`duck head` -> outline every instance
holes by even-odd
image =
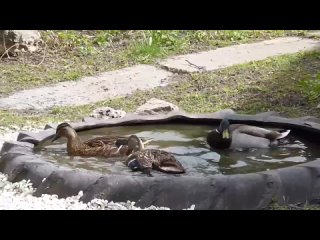
[[[58,125],[56,129],[56,133],[54,137],[51,141],[53,142],[59,138],[60,137],[64,137],[69,139],[70,138],[75,138],[77,135],[75,131],[71,126],[70,124],[66,123],[62,123]]]
[[[223,138],[221,139],[226,139],[226,140],[231,138],[231,134],[229,128],[230,124],[228,120],[227,119],[223,119],[220,124],[218,128],[216,130],[219,135]]]
[[[128,139],[128,147],[129,151],[133,151],[132,152],[128,157],[126,161],[126,164],[131,170],[136,171],[143,168],[139,162],[140,161],[137,161],[136,157],[133,153],[144,149],[144,145],[141,139],[135,135],[131,135]]]
[[[134,152],[139,151],[144,149],[144,144],[141,139],[137,136],[135,135],[131,135],[128,139],[128,148]]]
[[[213,148],[217,148],[221,149],[228,148],[231,144],[232,139],[231,138],[231,133],[229,128],[230,124],[228,120],[227,119],[223,119],[220,124],[218,128],[208,133],[207,140],[208,144]]]

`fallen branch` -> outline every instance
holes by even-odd
[[[8,53],[10,49],[16,46],[19,46],[19,43],[17,43],[13,45],[12,46],[5,50],[5,52],[1,55],[0,60],[2,59],[4,55]],[[9,56],[8,54],[7,56]]]
[[[193,67],[198,69],[199,70],[205,71],[206,69],[206,67],[204,66],[199,66],[190,62],[191,61],[185,60],[189,65]]]
[[[3,38],[3,44],[5,52],[6,52],[7,48],[6,49],[5,36],[4,32],[2,36]],[[7,56],[9,59],[9,55],[7,52]]]
[[[43,57],[41,61],[39,61],[41,62],[35,65],[31,65],[34,66],[40,66],[44,61],[46,54],[47,45],[45,41],[44,43],[45,45]]]

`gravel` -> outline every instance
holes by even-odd
[[[83,194],[81,190],[78,195],[66,198],[61,198],[59,199],[57,195],[51,195],[45,194],[40,197],[36,197],[32,195],[35,190],[30,182],[25,180],[18,182],[12,183],[7,180],[7,175],[0,173],[0,210],[171,210],[166,207],[158,207],[152,206],[142,209],[135,206],[135,202],[131,201],[123,202],[108,202],[107,200],[95,199],[88,203],[84,203],[79,200]],[[19,131],[9,130],[11,129],[4,129],[3,126],[0,130],[6,133],[0,135],[0,150],[5,141],[16,140]],[[26,127],[19,130],[30,131],[40,131],[40,129],[35,129]],[[185,210],[194,210],[195,205],[193,205]]]
[[[51,195],[45,194],[40,197],[36,197],[32,196],[32,195],[35,190],[30,182],[25,180],[19,182],[13,183],[7,181],[7,176],[1,173],[0,174],[0,209],[3,210],[141,210],[141,208],[134,206],[135,202],[131,202],[131,201],[115,203],[116,202],[108,202],[107,200],[95,199],[88,203],[84,203],[79,200],[83,194],[81,190],[78,195],[66,198],[59,199],[57,195]],[[144,210],[171,210],[168,208],[162,207],[158,207],[150,206]]]
[[[90,202],[84,203],[79,200],[84,193],[81,190],[78,195],[66,198],[61,198],[59,199],[57,195],[52,195],[44,194],[40,197],[36,197],[32,196],[32,195],[35,190],[32,185],[29,181],[23,180],[19,182],[12,183],[7,180],[7,175],[0,173],[0,210],[171,210],[166,207],[158,207],[152,206],[142,209],[135,206],[135,202],[131,201],[123,202],[110,202],[106,200],[98,199],[94,199]],[[193,205],[185,210],[194,210],[195,205]]]

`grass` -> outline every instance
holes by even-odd
[[[281,205],[274,204],[270,206],[266,209],[269,210],[320,210],[320,206],[316,205],[301,205],[303,206],[297,205],[299,206],[295,205],[285,205],[283,206]]]
[[[255,114],[259,112],[268,111],[276,111],[284,113],[291,117],[296,117],[310,115],[320,117],[320,109],[315,108],[320,101],[319,94],[312,93],[318,89],[309,86],[318,85],[318,80],[320,65],[320,52],[307,52],[287,55],[270,58],[264,60],[231,67],[214,72],[205,73],[185,74],[179,75],[174,79],[170,85],[145,91],[138,90],[129,96],[102,101],[97,103],[74,107],[55,107],[50,112],[44,113],[22,113],[7,111],[0,111],[0,119],[4,126],[12,125],[12,121],[18,126],[23,126],[29,122],[35,126],[40,124],[42,125],[49,122],[60,122],[66,120],[74,121],[88,115],[93,109],[103,106],[107,106],[128,111],[133,111],[139,106],[144,103],[149,99],[153,97],[171,102],[177,105],[182,109],[188,112],[195,113],[201,113],[212,112],[226,108],[231,108],[238,112],[243,113]],[[312,82],[312,84],[301,84],[306,82]]]
[[[244,43],[284,36],[304,36],[307,31],[261,30],[212,30],[208,31],[202,30],[143,30],[135,31],[113,30],[77,31],[66,30],[62,31],[40,31],[43,39],[47,47],[43,44],[39,51],[35,53],[22,53],[16,58],[7,59],[3,57],[0,61],[0,98],[19,90],[27,89],[52,84],[63,81],[69,81],[76,80],[84,76],[90,76],[100,72],[107,71],[142,63],[154,63],[159,59],[177,54],[189,53],[197,51],[212,49],[229,45]],[[45,55],[43,63],[39,64]]]
[[[48,123],[63,121],[68,121],[70,120],[61,116],[57,116],[46,114],[41,114],[23,113],[13,112],[15,111],[0,110],[0,123],[1,121],[0,129],[0,133],[3,133],[7,131],[7,129],[17,130],[22,128],[25,127],[39,127],[43,126]]]
[[[278,201],[273,198],[271,202],[265,209],[266,210],[320,210],[319,199],[316,199],[310,203],[306,203],[288,204],[279,204]]]
[[[304,94],[309,100],[310,102],[317,103],[318,99],[319,101],[320,93],[320,72],[317,73],[312,75],[305,76],[307,77],[305,78],[300,80],[299,84]]]

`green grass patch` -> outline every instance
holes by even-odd
[[[312,75],[309,75],[305,78],[301,80],[300,79],[299,85],[301,88],[304,94],[305,95],[307,96],[310,102],[312,102],[319,103],[320,97],[320,69],[318,72]]]
[[[279,204],[277,199],[278,198],[274,197],[271,202],[265,209],[266,210],[320,210],[320,206],[319,203],[312,203],[314,204],[306,203],[286,204]]]

